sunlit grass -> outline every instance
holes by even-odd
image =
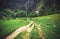
[[[33,21],[41,25],[43,31],[46,35],[47,39],[56,39],[60,37],[60,17],[59,19],[60,14],[56,14],[52,15],[44,16],[41,17],[33,18]],[[53,34],[54,31],[55,34]],[[49,30],[49,31],[48,32],[48,30]]]
[[[60,17],[59,19],[60,14],[56,14],[52,15],[44,16],[34,18],[30,19],[35,22],[34,23],[40,24],[43,32],[45,33],[47,39],[57,39],[59,37],[60,33]],[[24,20],[22,18],[20,19],[16,18],[18,19],[5,20],[5,21],[0,20],[0,25],[1,29],[0,27],[1,32],[0,33],[1,33],[0,37],[3,37],[9,34],[15,30],[19,27],[26,25],[29,23],[29,18],[28,18]],[[30,34],[30,39],[41,39],[43,38],[39,37],[37,28],[34,26],[34,27]],[[22,39],[22,37],[28,32],[24,31],[20,33],[15,39]],[[53,32],[54,32],[54,33],[53,34]]]
[[[0,32],[1,30],[0,34],[0,38],[3,38],[15,30],[19,27],[21,27],[26,25],[30,22],[27,20],[15,19],[11,19],[9,20],[3,20],[5,21],[1,20],[0,21]]]

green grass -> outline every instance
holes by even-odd
[[[34,27],[31,33],[30,32],[31,39],[41,39],[41,37],[39,37],[38,32],[38,30],[36,26],[34,26]]]
[[[58,39],[60,34],[60,18],[59,18],[60,14],[54,14],[54,15],[42,16],[42,17],[36,17],[36,18],[32,18],[33,21],[34,21],[34,23],[40,24],[41,25],[42,30],[45,33],[46,39]],[[34,39],[35,38],[35,39],[43,39],[41,37],[39,37],[39,35],[38,35],[38,30],[35,25],[31,33],[30,33],[30,39]],[[26,32],[23,32],[19,34],[15,39],[21,39],[23,35],[24,36],[26,34]],[[50,31],[52,31],[51,33]],[[52,32],[54,32],[53,34]],[[56,27],[53,27],[56,26]],[[50,30],[48,31],[48,30]],[[54,34],[55,33],[55,34]]]
[[[30,22],[27,20],[16,19],[12,19],[10,20],[3,20],[5,21],[1,20],[0,21],[0,39],[4,38],[6,36],[15,30],[19,27],[21,27],[26,25]]]
[[[27,35],[27,31],[24,31],[22,32],[16,37],[13,39],[23,39],[23,37],[26,33]]]
[[[40,17],[32,18],[32,21],[34,21],[34,23],[40,24],[42,29],[46,36],[46,39],[56,39],[60,38],[60,17],[59,19],[60,14],[55,14],[51,15],[45,16]],[[17,19],[13,20],[15,19],[12,20],[4,21],[0,21],[0,26],[1,24],[0,28],[1,26],[0,30],[1,32],[0,33],[1,33],[0,37],[3,37],[9,34],[19,27],[20,27],[29,23],[29,21],[28,23],[29,17],[28,19],[24,21],[25,20]],[[36,27],[34,25],[34,27],[31,33],[30,34],[30,39],[35,39],[33,38],[38,39],[42,39],[42,38],[38,36],[38,31]],[[15,39],[22,39],[22,35],[23,36],[28,32],[24,31],[20,33]],[[51,33],[50,31],[54,32],[56,34]],[[49,30],[49,31],[48,32],[48,30]]]
[[[56,14],[52,15],[46,16],[34,18],[32,20],[36,23],[41,25],[41,27],[47,26],[44,28],[42,28],[43,32],[46,34],[46,38],[49,39],[56,39],[60,38],[60,17],[59,19],[60,14]],[[57,34],[56,35],[54,34],[53,34],[50,32],[51,31]],[[50,31],[49,31],[46,30],[51,30]],[[55,26],[57,27],[54,27]]]
[[[29,36],[30,36],[30,39],[35,39],[33,38],[39,39],[41,37],[38,37],[38,30],[36,26],[35,25],[32,31]],[[24,31],[22,32],[16,37],[14,38],[17,39],[23,39],[23,35],[24,36],[28,33],[30,32]]]

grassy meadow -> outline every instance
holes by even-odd
[[[55,14],[51,15],[45,16],[33,18],[30,20],[34,21],[34,23],[42,25],[41,26],[41,28],[45,35],[46,39],[59,39],[60,37],[60,17],[59,19],[60,14]],[[39,37],[38,30],[34,24],[34,27],[29,36],[31,36],[28,38],[33,39],[41,39],[43,38]],[[26,33],[27,34],[26,30],[25,32],[21,32],[15,39],[23,39],[23,37]]]
[[[18,28],[24,26],[28,24],[30,22],[28,20],[16,19],[13,19],[9,20],[3,20],[5,21],[1,20],[0,21],[0,37],[1,39],[8,35]]]
[[[60,17],[59,19],[60,14],[55,14],[53,15],[45,16],[41,17],[37,17],[36,20],[34,17],[33,21],[36,23],[40,24],[42,29],[46,36],[46,39],[59,39],[60,37]]]
[[[54,14],[52,15],[44,16],[32,18],[31,19],[34,23],[42,25],[41,26],[41,28],[44,33],[46,37],[46,39],[56,39],[60,38],[60,17],[59,19],[60,14]],[[19,27],[21,27],[28,24],[29,23],[29,19],[24,20],[20,19],[16,18],[18,19],[5,20],[4,21],[0,20],[0,37],[1,39],[8,35],[18,28]],[[34,26],[33,30],[29,33],[29,39],[41,39],[43,38],[39,37],[38,30],[35,25]],[[21,32],[17,37],[13,38],[15,39],[23,39],[23,37],[29,32],[26,31]]]

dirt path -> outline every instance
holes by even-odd
[[[33,21],[31,21],[28,25],[21,27],[20,27],[13,32],[4,39],[13,39],[20,33],[24,30],[27,30],[32,23],[33,25]]]
[[[43,38],[41,39],[46,39],[46,37],[44,33],[41,28],[40,24],[35,24],[38,30],[39,37]]]
[[[27,33],[23,36],[23,39],[30,39],[30,33],[32,30],[34,26],[34,23],[32,26],[27,29]]]

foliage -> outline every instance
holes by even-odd
[[[37,17],[39,15],[35,12],[31,11],[27,11],[27,12],[24,10],[16,10],[16,17]]]
[[[42,8],[39,12],[40,16],[49,15],[54,14],[58,13],[56,14],[60,13],[60,11],[57,10],[52,8]]]
[[[16,13],[16,17],[25,17],[26,15],[26,11],[24,10],[16,10],[15,13]]]
[[[28,17],[37,17],[39,15],[37,13],[32,11],[33,12],[28,12]]]
[[[15,16],[14,11],[13,11],[9,9],[5,9],[1,11],[1,14],[0,19],[2,17],[4,19],[8,19],[16,17]]]

